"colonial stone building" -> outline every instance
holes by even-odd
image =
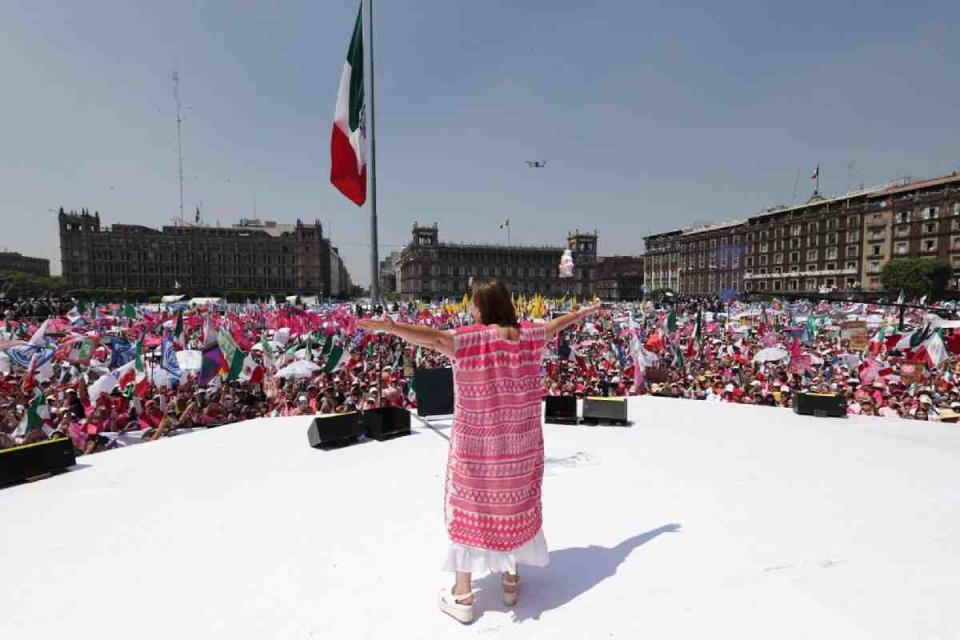
[[[290,292],[326,296],[350,293],[350,278],[336,250],[323,235],[319,221],[312,223],[281,224],[246,219],[232,227],[191,224],[163,227],[159,230],[139,225],[117,224],[102,229],[99,214],[85,211],[65,213],[61,207],[59,221],[63,274],[67,284],[92,288],[123,288],[151,293],[169,292],[177,287],[186,292],[218,294],[231,290],[248,290],[262,292]]]
[[[876,291],[882,289],[880,275],[884,264],[892,258],[926,256],[944,259],[954,268],[954,288],[960,288],[960,177],[957,173],[929,180],[906,181],[855,191],[831,198],[816,194],[803,205],[771,208],[744,221],[670,231],[646,237],[645,276],[648,289],[667,288],[686,294],[715,295],[724,290],[781,294],[813,294],[824,291]]]
[[[745,225],[747,253],[744,263],[744,278],[747,291],[782,293],[815,293],[821,291],[856,291],[861,287],[860,269],[863,216],[867,208],[869,190],[829,199],[816,195],[807,203],[799,206],[777,209],[750,218]]]
[[[954,174],[949,176],[888,187],[869,198],[863,226],[863,243],[862,280],[865,290],[881,290],[880,272],[887,261],[893,258],[905,256],[923,256],[936,257],[948,262],[953,270],[953,287],[960,290],[960,175]]]
[[[592,291],[596,296],[604,300],[638,300],[643,297],[644,287],[644,260],[642,256],[609,256],[597,257],[589,266],[589,275]]]
[[[414,223],[411,243],[402,250],[396,265],[400,295],[422,299],[459,298],[469,290],[471,280],[475,277],[496,276],[505,282],[513,292],[524,295],[538,293],[547,296],[576,295],[582,298],[591,296],[593,292],[590,281],[590,265],[596,260],[597,233],[577,231],[568,235],[567,246],[526,246],[512,245],[441,243],[437,224],[423,225]],[[574,278],[565,279],[559,278],[559,262],[565,248],[569,248],[573,254],[575,266]]]
[[[5,271],[12,271],[26,273],[39,276],[49,277],[50,273],[49,260],[42,258],[30,257],[14,252],[0,252],[0,272]]]
[[[383,295],[392,295],[397,293],[398,289],[398,271],[397,266],[402,252],[398,250],[392,252],[380,262],[379,269],[380,290]]]
[[[683,293],[710,291],[718,292],[729,291],[736,293],[743,290],[742,265],[745,248],[743,240],[742,220],[687,229],[683,231],[676,243],[678,250],[678,292]]]
[[[678,241],[685,230],[681,229],[655,234],[645,237],[644,272],[644,280],[645,288],[648,292],[664,289],[679,291],[680,285],[680,245]]]

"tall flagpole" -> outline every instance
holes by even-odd
[[[375,126],[375,79],[374,56],[373,27],[373,0],[368,0],[368,12],[367,31],[369,43],[369,69],[370,91],[368,123],[369,123],[370,181],[371,249],[371,272],[370,303],[373,308],[380,300],[379,281],[378,237],[377,212],[376,163]]]

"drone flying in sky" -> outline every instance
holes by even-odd
[[[546,164],[546,161],[540,160],[527,160],[526,162],[529,168],[544,168]]]

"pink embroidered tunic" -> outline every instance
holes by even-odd
[[[487,550],[484,562],[458,555],[460,561],[448,559],[448,569],[466,571],[473,569],[506,570],[516,561],[546,564],[546,545],[541,532],[542,517],[541,490],[544,467],[544,448],[541,415],[541,362],[545,339],[544,325],[523,323],[517,340],[501,339],[495,326],[473,325],[455,330],[453,367],[455,407],[446,476],[445,509],[447,529],[455,550]],[[531,553],[542,561],[529,561]]]

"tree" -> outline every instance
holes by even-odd
[[[898,295],[902,290],[906,299],[915,299],[926,295],[930,298],[936,297],[946,289],[951,275],[951,268],[945,261],[933,258],[898,258],[890,261],[884,265],[881,275],[881,280],[885,290],[892,295]]]

